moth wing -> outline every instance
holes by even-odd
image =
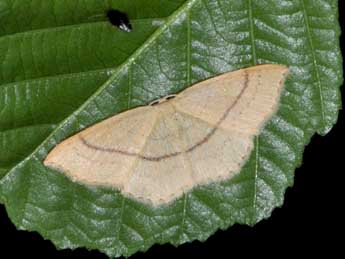
[[[226,118],[221,123],[219,127],[242,134],[249,135],[257,135],[261,127],[267,120],[277,109],[281,92],[284,86],[284,80],[288,72],[288,67],[281,65],[261,65],[226,73],[199,83],[191,87],[184,91],[173,100],[174,104],[179,111],[185,113],[214,125],[217,124],[227,110]]]
[[[132,172],[128,182],[124,185],[124,192],[129,195],[143,201],[153,204],[155,206],[168,203],[179,197],[185,192],[198,185],[206,183],[229,178],[241,169],[240,168],[252,149],[252,140],[248,138],[244,139],[240,136],[228,132],[222,129],[217,130],[210,138],[207,138],[208,134],[213,131],[214,126],[186,114],[177,111],[162,114],[153,130],[146,140],[146,144],[141,153],[143,157],[137,160],[135,164],[132,168]]]
[[[56,146],[49,154],[44,162],[48,166],[52,167],[64,172],[75,180],[87,184],[116,187],[124,193],[142,201],[146,201],[155,205],[166,204],[196,186],[232,177],[241,167],[247,159],[253,147],[253,137],[258,134],[261,127],[272,115],[278,107],[279,99],[288,70],[284,65],[263,65],[227,73],[204,81],[193,86],[178,94],[176,98],[156,105],[137,108],[112,117],[80,132]]]
[[[111,117],[92,126],[82,131],[60,143],[49,153],[44,162],[45,165],[66,173],[73,179],[87,184],[109,186],[122,188],[127,179],[128,174],[132,165],[136,159],[136,155],[130,155],[139,153],[143,147],[147,136],[154,125],[157,116],[156,109],[151,109],[151,107],[139,107]],[[129,155],[121,154],[121,151],[127,152]]]

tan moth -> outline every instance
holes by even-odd
[[[171,99],[170,96],[161,99],[154,105],[142,106],[116,115],[94,125],[61,142],[46,157],[44,164],[69,176],[72,180],[85,185],[111,187],[121,191],[121,193],[137,200],[157,206],[167,204],[196,186],[229,179],[238,173],[248,158],[253,148],[253,138],[258,135],[263,126],[276,111],[287,74],[289,69],[282,65],[260,65],[223,74],[192,85]]]

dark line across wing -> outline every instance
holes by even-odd
[[[97,146],[90,143],[84,138],[80,134],[79,136],[83,144],[87,147],[94,150],[110,153],[116,153],[129,156],[134,156],[144,160],[159,162],[159,161],[170,158],[175,157],[182,154],[191,152],[200,146],[206,143],[215,133],[219,127],[219,126],[226,118],[230,112],[236,105],[248,87],[249,83],[248,73],[245,70],[244,73],[245,80],[244,81],[244,85],[240,93],[235,100],[226,110],[222,116],[217,122],[210,132],[201,140],[192,146],[185,150],[171,153],[159,156],[149,156],[143,155],[139,153],[131,152],[114,148],[109,148]]]

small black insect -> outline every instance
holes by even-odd
[[[112,25],[116,26],[120,29],[124,31],[129,32],[132,30],[132,26],[130,22],[126,13],[121,12],[117,10],[111,9],[107,11],[106,16],[108,17],[109,21]]]

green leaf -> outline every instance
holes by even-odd
[[[33,19],[17,25],[6,16],[13,28],[2,29],[3,35],[0,39],[1,66],[0,105],[0,166],[3,177],[0,183],[0,195],[10,217],[18,228],[37,231],[50,240],[59,248],[74,248],[82,246],[104,252],[111,256],[130,255],[139,250],[145,250],[154,244],[170,242],[176,245],[196,239],[204,240],[218,229],[225,229],[234,223],[253,224],[269,216],[274,208],[282,205],[285,189],[293,184],[293,172],[300,165],[304,148],[314,133],[326,134],[336,121],[340,104],[339,86],[342,82],[342,62],[339,47],[339,30],[336,0],[263,1],[259,0],[188,0],[169,7],[165,2],[155,1],[157,9],[167,15],[167,19],[159,19],[161,26],[154,31],[153,21],[158,19],[154,11],[137,16],[133,23],[138,32],[126,35],[103,23],[82,24],[88,12],[93,12],[97,1],[83,1],[84,7],[65,1],[44,1],[51,3],[50,7],[39,9],[43,17],[52,12],[53,3],[61,3],[59,17],[66,15],[65,19],[53,19],[47,23],[47,29],[39,29]],[[248,162],[233,180],[198,187],[166,207],[153,208],[122,196],[118,191],[102,188],[92,188],[74,183],[59,173],[43,166],[42,161],[50,150],[59,142],[82,129],[116,113],[147,103],[161,96],[176,92],[197,81],[224,72],[261,63],[277,63],[289,65],[291,71],[278,113],[274,116],[255,140],[255,148]],[[138,0],[128,5],[129,11],[147,5]],[[8,1],[0,1],[0,18],[8,8]],[[100,35],[106,38],[100,48]],[[71,15],[68,11],[76,8],[76,15]],[[128,55],[120,55],[124,48]]]
[[[130,55],[155,31],[164,20],[166,15],[178,7],[177,3],[170,3],[162,9],[160,1],[150,1],[149,6],[141,1],[122,2],[114,1],[113,7],[128,11],[131,16],[137,18],[132,21],[134,32],[129,34],[120,31],[109,24],[104,14],[107,6],[103,1],[84,1],[85,6],[69,0],[43,1],[43,5],[31,6],[32,0],[21,1],[20,5],[0,0],[0,16],[2,27],[0,25],[0,54],[1,60],[0,71],[0,178],[13,166],[30,154],[51,132],[61,121],[69,115],[97,90],[109,77],[114,72],[116,67],[127,60]],[[133,11],[133,4],[136,4],[137,11]],[[96,19],[101,21],[91,22]]]

